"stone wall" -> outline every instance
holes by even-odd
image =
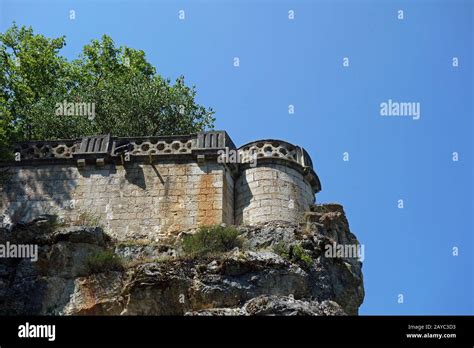
[[[194,162],[186,163],[165,163],[147,164],[131,163],[124,166],[112,164],[106,165],[100,169],[90,166],[81,169],[65,164],[41,166],[17,166],[9,169],[8,178],[2,178],[0,191],[2,206],[2,212],[16,222],[27,221],[41,214],[55,214],[74,223],[100,223],[113,235],[121,239],[152,239],[164,237],[168,234],[200,225],[207,225],[234,220],[229,218],[229,192],[234,186],[226,181],[223,167],[215,163],[198,164]],[[223,206],[228,206],[224,214]]]
[[[162,239],[187,229],[219,223],[234,224],[250,224],[275,220],[291,222],[301,222],[320,187],[319,179],[313,169],[310,157],[303,148],[278,140],[263,140],[250,143],[237,149],[228,135],[222,131],[210,131],[195,135],[133,138],[112,138],[108,136],[88,137],[72,140],[18,143],[14,150],[17,160],[9,162],[0,162],[0,227],[31,220],[40,214],[54,214],[71,223],[88,225],[100,224],[112,235],[120,239]],[[223,149],[240,154],[243,161],[230,163],[221,157]]]
[[[223,212],[223,217],[222,221],[227,224],[232,225],[235,223],[234,204],[234,195],[235,189],[234,178],[231,171],[226,167],[224,167],[223,182],[223,208],[222,206]]]
[[[304,212],[309,210],[309,205],[314,203],[314,194],[310,184],[306,181],[301,173],[297,170],[281,164],[273,164],[269,163],[253,168],[244,169],[236,182],[236,193],[235,191],[236,202],[235,211],[237,224],[252,224],[277,220],[297,222],[302,221]]]

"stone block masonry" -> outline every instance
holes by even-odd
[[[235,211],[237,224],[252,224],[274,220],[291,221],[301,221],[310,204],[314,203],[314,193],[309,185],[305,183],[304,176],[296,170],[281,164],[268,164],[253,168],[249,168],[243,171],[241,175],[237,180],[236,207]]]
[[[301,148],[285,142],[274,140],[263,140],[247,144],[237,149],[228,135],[222,131],[213,131],[186,136],[130,138],[91,137],[65,141],[20,143],[13,149],[20,161],[0,162],[0,225],[7,228],[15,223],[30,221],[41,214],[53,214],[73,224],[98,224],[104,226],[108,233],[120,240],[139,239],[159,240],[173,236],[180,231],[201,226],[221,223],[232,224],[248,224],[276,220],[299,222],[314,200],[315,193],[320,190],[320,184],[308,154]],[[247,163],[229,163],[219,158],[220,150],[228,148],[243,154],[254,153],[257,157],[257,166],[251,166]]]

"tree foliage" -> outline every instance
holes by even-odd
[[[100,40],[93,40],[83,47],[82,54],[75,60],[69,61],[60,55],[60,51],[66,44],[65,37],[51,39],[34,33],[32,28],[19,27],[14,24],[4,33],[0,33],[0,146],[16,141],[35,140],[64,139],[96,134],[111,134],[115,136],[148,136],[195,133],[213,127],[213,110],[197,104],[195,87],[186,87],[183,75],[173,82],[157,74],[155,69],[146,59],[144,52],[127,47],[116,47],[112,39],[105,34]],[[94,116],[88,117],[72,112],[63,112],[58,114],[58,104],[70,103],[94,105]]]

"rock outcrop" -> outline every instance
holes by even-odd
[[[308,216],[308,223],[300,225],[275,221],[256,225],[239,227],[242,247],[222,253],[200,257],[186,255],[181,248],[181,239],[191,231],[183,232],[176,241],[165,244],[140,240],[116,243],[97,227],[63,227],[55,225],[50,217],[45,216],[26,224],[16,225],[10,230],[0,230],[0,243],[38,244],[38,262],[25,259],[0,259],[0,315],[30,314],[57,315],[344,315],[356,315],[364,297],[361,262],[355,257],[328,257],[325,253],[326,245],[343,244],[359,244],[350,230],[341,205],[319,205]],[[91,257],[109,252],[121,261],[101,270],[91,269]]]

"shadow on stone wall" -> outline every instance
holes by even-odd
[[[144,173],[143,169],[139,166],[135,166],[131,167],[124,167],[125,171],[125,178],[129,183],[139,187],[144,190],[146,190],[146,182]]]
[[[242,224],[244,220],[243,212],[243,208],[249,206],[253,196],[250,189],[248,181],[245,175],[241,175],[235,182],[236,182],[234,189],[234,209],[235,213],[234,220],[236,225]]]
[[[2,168],[2,174],[0,178],[1,193],[0,213],[4,224],[32,221],[38,215],[55,213],[52,210],[57,210],[70,209],[72,197],[72,193],[77,185],[77,173],[70,168],[61,167],[61,170],[51,170],[50,168],[18,167]]]
[[[163,186],[165,183],[165,182],[162,176],[159,172],[155,165],[156,164],[151,164],[151,166],[156,175],[160,181]]]

